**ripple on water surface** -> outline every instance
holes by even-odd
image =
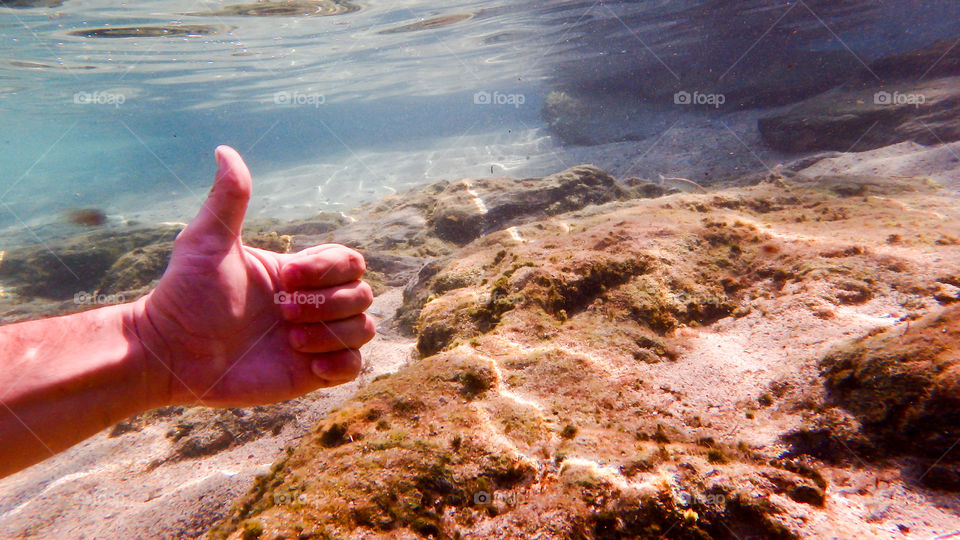
[[[55,7],[61,6],[64,2],[63,0],[10,0],[3,2],[3,7],[14,8],[32,8]]]
[[[154,26],[150,25],[123,27],[108,27],[69,31],[69,35],[93,38],[116,38],[139,37],[182,37],[215,34],[226,30],[229,28],[210,25],[202,25],[195,24],[189,25]]]
[[[327,16],[344,14],[358,11],[360,7],[352,3],[341,0],[320,0],[318,1],[263,2],[229,5],[218,10],[207,12],[195,13],[191,15],[214,16],[256,16],[260,17],[271,16]]]
[[[380,31],[378,34],[390,34],[428,30],[450,25],[473,18],[473,14],[454,14],[428,19],[405,25]]]

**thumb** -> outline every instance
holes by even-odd
[[[252,189],[252,182],[250,172],[238,152],[229,146],[221,145],[215,151],[217,170],[213,185],[203,206],[195,217],[183,232],[190,238],[203,238],[205,242],[213,243],[223,248],[231,246],[241,234],[242,226]]]

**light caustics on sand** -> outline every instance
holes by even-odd
[[[462,182],[467,192],[472,198],[475,205],[477,209],[481,215],[485,215],[488,213],[488,209],[486,205],[480,196],[472,189],[472,185],[469,180],[465,179]]]
[[[663,473],[656,474],[653,478],[643,481],[632,481],[622,474],[619,469],[598,462],[594,460],[582,457],[567,457],[563,462],[560,471],[561,475],[568,474],[585,473],[592,477],[606,481],[616,488],[622,491],[632,490],[641,492],[646,491],[656,492],[659,485],[667,484],[672,487],[676,485],[676,481]]]
[[[915,209],[900,201],[891,198],[872,195],[867,198],[875,199],[892,204],[892,205],[905,212],[911,212],[929,216],[943,221],[945,217],[939,213]]]
[[[471,350],[472,354],[488,362],[495,376],[495,381],[493,386],[500,396],[523,406],[534,408],[542,419],[547,420],[543,414],[544,409],[543,405],[531,399],[519,395],[507,389],[499,363],[495,358],[481,354],[475,350]]]
[[[631,489],[636,490],[655,489],[661,474],[653,481],[635,482],[628,479],[617,469],[600,463],[586,457],[566,457],[561,468],[561,474],[572,469],[584,469],[594,476],[605,480],[620,489]],[[525,454],[503,433],[495,427],[495,423],[487,409],[475,402],[472,407],[476,414],[483,430],[489,434],[487,440],[497,443],[515,454],[518,458],[532,465],[539,471],[543,471],[547,463],[537,457]],[[499,363],[495,358],[481,354],[471,349],[471,354],[490,363],[495,379],[492,387],[500,397],[521,406],[533,409],[544,423],[549,422],[544,413],[544,405],[534,400],[507,389]]]
[[[520,235],[519,231],[516,226],[512,226],[508,228],[507,227],[507,231],[510,235],[512,239],[518,242],[523,243],[527,241]]]
[[[689,179],[678,177],[665,177],[660,173],[658,183],[661,187],[689,192],[693,192],[706,193],[707,191],[703,186]]]
[[[568,355],[582,360],[593,369],[600,371],[609,376],[616,376],[620,375],[620,370],[611,369],[611,364],[596,361],[593,355],[586,351],[575,348],[565,344],[555,343],[547,345],[528,346],[500,336],[498,336],[500,342],[510,347],[523,354],[539,354],[537,353],[549,354],[553,352],[561,352]]]

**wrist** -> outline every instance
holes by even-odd
[[[130,354],[128,360],[128,387],[139,392],[143,403],[143,409],[147,410],[174,404],[172,389],[173,374],[170,365],[170,357],[166,343],[155,327],[148,314],[147,305],[151,293],[131,303],[122,305],[126,309],[123,318],[124,333],[128,340]]]

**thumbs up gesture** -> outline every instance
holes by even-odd
[[[375,335],[375,324],[364,312],[373,301],[372,289],[360,279],[366,267],[363,258],[357,251],[335,244],[312,247],[295,254],[278,254],[242,244],[241,229],[252,188],[251,176],[239,153],[223,145],[216,149],[217,171],[214,184],[202,209],[176,239],[171,260],[156,289],[135,304],[133,321],[142,347],[144,387],[156,392],[150,402],[172,404],[200,404],[210,406],[246,406],[293,398],[316,389],[352,381],[361,371],[361,355],[357,349]]]

